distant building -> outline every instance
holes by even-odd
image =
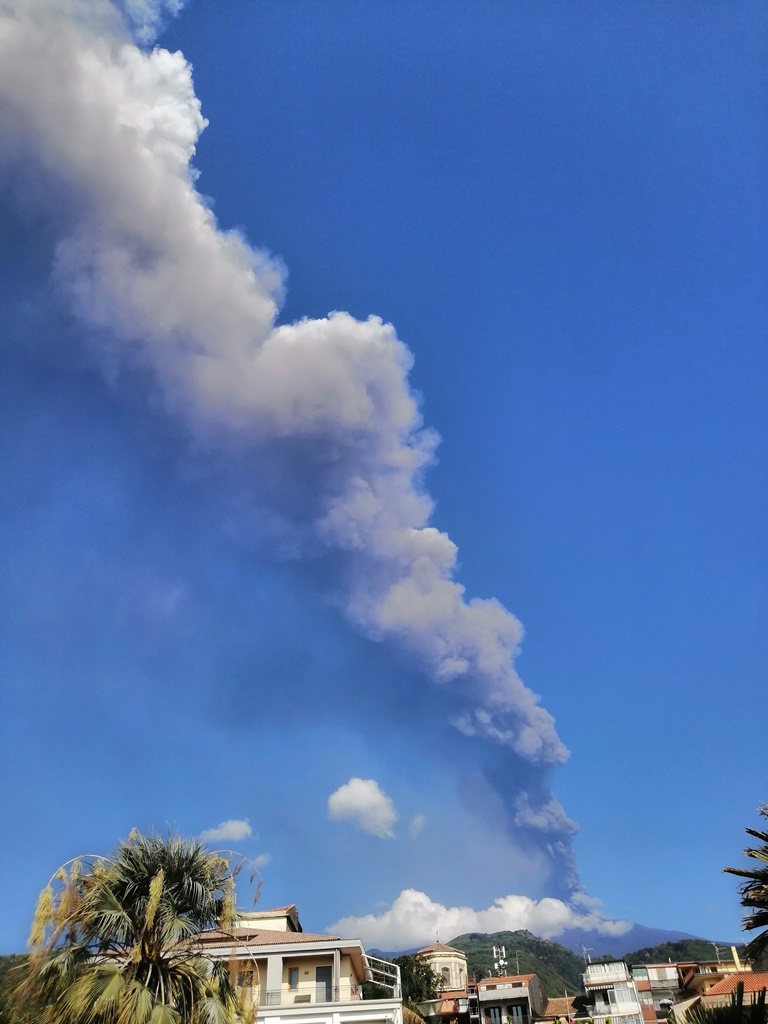
[[[665,1018],[670,1008],[681,999],[682,985],[677,963],[669,963],[632,965],[631,971],[644,1017],[648,1021]]]
[[[545,1012],[547,1001],[540,980],[536,974],[484,978],[476,984],[480,1010],[480,1024],[531,1024]]]
[[[444,991],[466,991],[467,979],[467,958],[464,952],[443,943],[437,942],[420,950],[415,954],[428,965],[437,976],[441,978]]]
[[[702,995],[728,976],[736,973],[751,972],[751,963],[741,961],[735,947],[731,946],[732,959],[728,960],[717,959],[717,960],[695,962],[681,962],[676,965],[680,979],[681,988],[690,996]]]

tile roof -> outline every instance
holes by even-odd
[[[426,953],[439,952],[444,952],[457,953],[462,956],[466,956],[463,952],[440,942],[435,943],[418,951],[416,955],[421,955]]]
[[[702,999],[721,995],[725,995],[735,992],[739,982],[743,982],[745,993],[759,992],[764,988],[768,988],[768,972],[759,972],[747,971],[745,972],[735,972],[727,975],[720,981],[703,993]]]
[[[459,1012],[458,1002],[458,998],[454,997],[452,998],[443,999],[443,1000],[440,1004],[437,1011],[440,1014],[455,1014]]]
[[[526,983],[536,976],[534,973],[530,974],[510,976],[490,977],[482,980],[477,983],[479,987],[486,987],[499,984],[505,984],[517,981]]]
[[[574,1011],[574,997],[552,997],[547,1000],[545,1011],[545,1016],[571,1016]]]
[[[317,934],[302,932],[280,931],[265,929],[251,929],[239,927],[235,932],[227,932],[215,929],[203,932],[198,937],[199,941],[207,945],[229,945],[233,944],[253,946],[260,946],[309,943],[314,942],[336,942],[341,941],[339,937],[325,934]]]

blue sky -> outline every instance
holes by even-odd
[[[0,587],[1,750],[5,800],[3,951],[22,949],[36,894],[61,861],[80,852],[106,852],[134,826],[200,835],[226,822],[231,843],[262,864],[264,906],[296,902],[308,931],[342,925],[392,949],[472,930],[527,926],[550,937],[576,921],[610,933],[625,919],[726,940],[739,936],[740,904],[722,865],[736,863],[764,789],[767,552],[766,147],[768,14],[761,3],[618,3],[191,0],[150,46],[157,4],[127,5],[146,20],[130,28],[106,1],[14,0],[0,17],[0,249],[2,253]]]

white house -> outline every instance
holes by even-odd
[[[272,910],[241,914],[235,926],[229,931],[214,930],[202,933],[197,941],[207,955],[223,959],[238,973],[238,984],[251,987],[258,1008],[257,1024],[403,1024],[399,968],[367,955],[361,941],[303,932],[295,905]],[[392,997],[380,999],[363,999],[362,983],[372,979],[390,989]]]
[[[547,1000],[538,976],[533,974],[511,976],[491,977],[478,981],[477,986],[482,1024],[505,1024],[511,1018],[512,1024],[529,1024],[545,1012]]]

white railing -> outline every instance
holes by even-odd
[[[398,965],[366,953],[364,959],[370,981],[388,988],[392,993],[393,998],[401,998],[401,978],[400,969]]]
[[[323,983],[317,984],[311,983],[300,985],[294,989],[286,989],[268,990],[263,994],[262,1005],[267,1006],[279,1006],[353,1001],[361,999],[362,995],[357,986],[349,985],[342,987],[332,987]]]
[[[643,1024],[642,1012],[629,1012],[624,1008],[620,1011],[613,1010],[609,1013],[605,1014],[599,1013],[593,1013],[592,1018],[593,1024]]]

